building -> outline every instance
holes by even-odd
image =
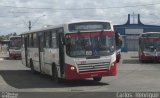
[[[136,19],[134,14],[132,15],[128,14],[128,19],[126,23],[122,25],[114,25],[114,30],[122,35],[123,44],[122,46],[122,50],[123,52],[132,51],[138,51],[138,40],[139,36],[141,33],[150,32],[160,32],[160,26],[152,25],[146,25],[141,22],[140,18],[140,14],[136,15],[137,17],[137,19]],[[131,19],[131,15],[133,19],[132,21]]]

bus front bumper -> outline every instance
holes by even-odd
[[[75,70],[70,70],[72,66],[73,67],[74,66],[67,64],[66,64],[65,79],[68,80],[75,80],[89,78],[97,77],[110,76],[116,76],[117,72],[117,67],[115,62],[114,66],[110,66],[112,67],[108,70],[109,69],[105,70],[91,71],[79,72],[78,74],[76,67]]]
[[[141,61],[159,61],[160,63],[160,56],[147,56],[141,55],[140,58]]]

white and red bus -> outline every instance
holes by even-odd
[[[115,32],[115,36],[116,48],[116,62],[119,63],[121,59],[121,49],[122,43],[122,39],[121,35],[117,32]]]
[[[12,59],[21,59],[21,36],[10,36],[9,39],[10,42],[9,47],[9,58]]]
[[[143,62],[144,61],[160,61],[160,32],[148,32],[141,34],[139,40],[139,60]]]
[[[30,67],[32,72],[36,72],[36,71],[41,73],[50,75],[57,81],[62,80],[60,79],[73,80],[88,78],[92,78],[96,81],[100,81],[101,80],[103,76],[115,76],[117,72],[116,57],[115,32],[114,34],[112,23],[105,21],[92,20],[94,21],[79,21],[71,22],[56,26],[52,26],[37,30],[34,30],[27,32],[21,34],[22,40],[22,63],[28,67]]]

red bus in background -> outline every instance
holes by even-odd
[[[9,58],[12,59],[21,59],[21,36],[12,36],[8,39],[10,40],[9,51]]]
[[[139,40],[139,59],[141,62],[148,61],[158,61],[159,63],[160,59],[160,32],[146,32],[148,33],[144,33],[140,35]]]
[[[121,58],[121,49],[122,43],[122,39],[121,35],[117,32],[115,32],[115,36],[116,50],[116,61],[118,64]]]

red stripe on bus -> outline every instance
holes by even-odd
[[[101,35],[101,32],[96,32],[90,33],[86,32],[88,33],[78,33],[80,34],[76,33],[69,34],[70,37],[80,37],[82,36],[91,37],[89,36],[94,37]],[[102,36],[113,36],[114,33],[112,32],[104,32],[103,31]]]

